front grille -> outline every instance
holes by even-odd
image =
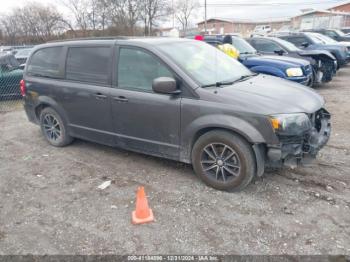
[[[311,138],[318,134],[323,135],[325,134],[320,134],[320,133],[322,129],[322,120],[326,119],[330,119],[330,115],[329,112],[322,108],[320,109],[314,113],[308,115],[312,125],[312,128],[301,135],[291,136],[284,136],[280,135],[278,136],[282,146],[295,146],[299,145],[300,149],[301,147],[301,152],[306,153],[314,152],[314,148],[317,146],[311,141]]]
[[[299,144],[303,143],[304,139],[304,136],[281,136],[280,134],[279,139],[282,144]]]

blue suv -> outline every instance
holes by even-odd
[[[307,60],[288,57],[284,57],[260,55],[255,48],[251,46],[248,42],[241,38],[236,36],[232,36],[232,44],[240,53],[239,61],[247,67],[253,72],[266,74],[290,80],[308,86],[312,86],[314,81],[313,73],[311,64]],[[204,41],[212,45],[216,46],[222,43],[224,35],[214,35],[212,36],[204,36]]]

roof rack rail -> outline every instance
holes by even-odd
[[[123,36],[110,36],[108,37],[86,37],[76,38],[64,39],[60,39],[56,40],[48,41],[48,43],[60,42],[73,41],[90,40],[116,40],[121,39],[119,40],[128,39],[131,37]]]

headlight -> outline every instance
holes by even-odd
[[[282,114],[274,115],[270,116],[270,121],[273,128],[275,132],[281,135],[300,135],[304,133],[306,131],[312,128],[312,125],[307,115],[303,113],[297,113],[295,114]]]
[[[318,60],[318,68],[321,68],[322,64],[322,61],[320,60]]]
[[[286,71],[287,76],[290,77],[298,77],[303,76],[303,72],[301,68],[288,68]]]

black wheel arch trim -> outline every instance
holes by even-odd
[[[38,108],[43,106],[46,107],[50,107],[54,109],[60,116],[65,123],[66,125],[68,120],[67,115],[65,111],[55,100],[50,97],[46,96],[39,96],[36,103],[34,107],[36,113]],[[36,115],[37,117],[38,123],[40,120],[40,115]]]
[[[191,163],[191,154],[193,146],[197,139],[206,132],[211,131],[217,129],[225,130],[239,135],[249,143],[252,145],[257,144],[278,144],[278,139],[271,129],[270,135],[263,134],[256,128],[250,123],[244,120],[237,117],[231,116],[227,116],[217,115],[217,117],[209,116],[205,116],[198,119],[189,125],[187,127],[182,133],[181,144],[180,157],[180,161],[187,163]],[[209,126],[208,123],[212,123]]]

